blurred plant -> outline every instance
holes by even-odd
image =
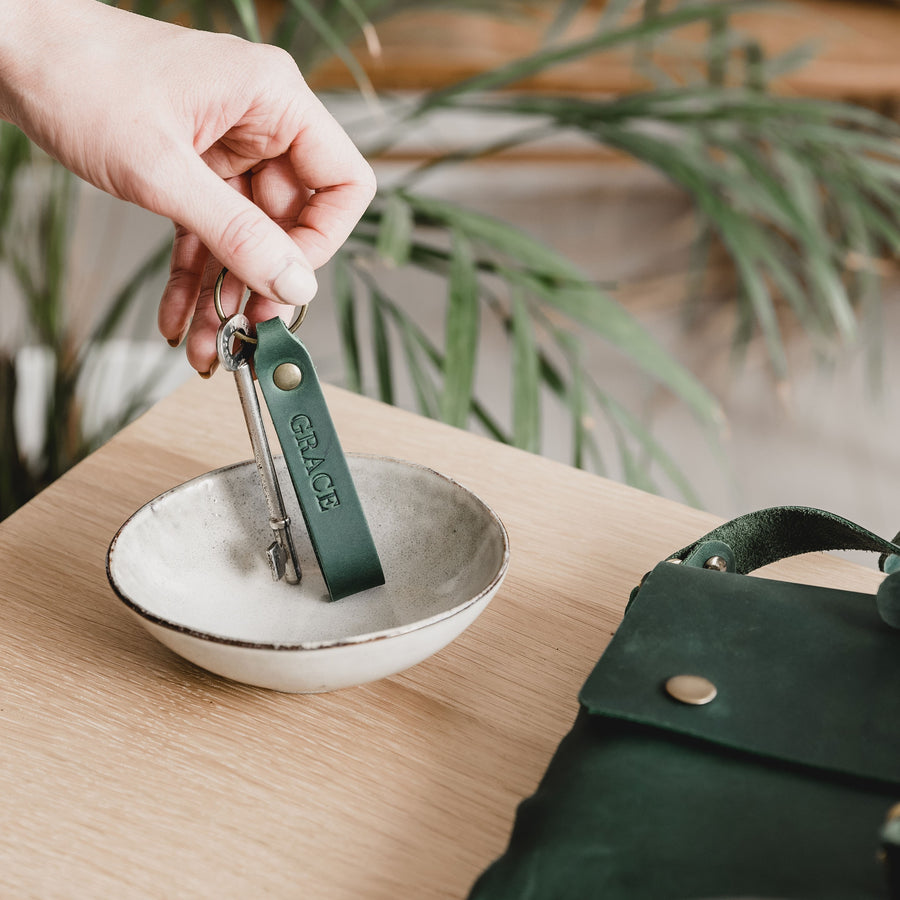
[[[776,96],[766,91],[770,80],[808,59],[810,47],[798,47],[778,58],[766,59],[760,46],[729,25],[730,16],[756,4],[745,2],[686,2],[668,4],[611,0],[596,12],[594,33],[565,41],[565,24],[589,4],[582,0],[563,2],[548,34],[554,39],[534,54],[412,101],[377,150],[384,153],[406,130],[437,111],[462,110],[472,116],[520,118],[521,130],[496,143],[471,147],[428,162],[406,179],[403,191],[429,171],[569,131],[656,168],[693,197],[697,216],[697,246],[706,253],[716,243],[728,253],[738,277],[736,347],[742,350],[757,331],[762,334],[776,379],[787,379],[788,368],[777,308],[785,304],[818,348],[857,338],[859,317],[868,328],[874,370],[881,352],[880,263],[893,257],[900,243],[897,220],[900,209],[900,128],[891,120],[851,104]],[[625,46],[635,48],[635,64],[654,88],[618,97],[601,99],[539,95],[509,89],[551,67]],[[683,26],[700,23],[708,26],[707,41],[666,49]]]
[[[591,138],[603,151],[612,148],[657,169],[692,196],[697,219],[697,290],[712,249],[725,250],[737,277],[735,351],[742,352],[757,334],[762,335],[775,379],[789,378],[782,323],[787,309],[819,351],[856,339],[860,320],[866,329],[872,370],[878,372],[882,343],[879,266],[898,250],[900,201],[899,130],[892,121],[853,105],[772,95],[769,82],[809,59],[814,49],[803,45],[773,59],[733,24],[734,15],[759,4],[732,0],[674,2],[609,0],[604,4],[567,0],[537,6],[552,13],[544,44],[536,52],[462,81],[392,105],[387,124],[383,107],[370,117],[369,155],[385,154],[431,117],[456,110],[477,117],[519,122],[502,136],[449,151],[383,188],[339,260],[338,307],[349,383],[359,391],[367,384],[357,334],[356,305],[371,305],[375,383],[380,396],[391,403],[389,324],[393,325],[423,412],[464,427],[473,417],[496,438],[533,450],[540,450],[540,387],[549,388],[571,412],[573,463],[604,469],[593,425],[600,417],[612,428],[624,473],[631,482],[656,490],[649,471],[658,466],[689,500],[694,495],[652,436],[595,381],[584,364],[583,336],[596,334],[625,352],[637,365],[684,400],[704,424],[715,425],[719,412],[707,393],[665,355],[615,302],[567,261],[510,226],[427,196],[422,187],[429,173],[568,132]],[[310,29],[298,31],[298,11],[317,10],[308,20],[323,45],[341,41],[341,55],[364,94],[372,88],[345,43],[355,28],[369,34],[378,15],[410,4],[369,2],[359,4],[289,2],[274,34],[298,55],[310,52]],[[516,86],[556,66],[627,49],[648,89],[609,99],[527,93]],[[513,390],[511,426],[505,427],[489,415],[473,393],[479,303],[502,322],[509,335]],[[388,297],[377,276],[379,264],[434,271],[448,279],[445,343],[438,347],[415,325],[409,305]],[[705,28],[705,38],[689,43],[679,37],[687,25]]]
[[[694,503],[697,499],[670,457],[634,415],[593,379],[584,363],[586,340],[598,336],[627,354],[640,369],[676,394],[713,431],[721,420],[717,403],[608,294],[559,254],[510,225],[432,196],[423,186],[429,174],[570,130],[657,168],[692,195],[697,212],[699,248],[722,247],[732,259],[739,286],[736,346],[745,346],[753,333],[762,333],[777,377],[788,375],[778,312],[786,304],[816,343],[855,337],[860,311],[878,333],[878,259],[897,250],[898,174],[895,125],[855,106],[774,96],[767,90],[770,80],[805,59],[808,47],[771,60],[733,25],[732,15],[754,4],[738,0],[677,2],[610,0],[601,8],[582,0],[536,5],[514,0],[498,4],[409,0],[135,0],[127,6],[141,13],[268,40],[288,49],[307,73],[328,54],[342,60],[365,98],[377,97],[364,65],[365,54],[377,51],[377,23],[404,10],[452,7],[461,12],[533,15],[535,8],[551,13],[544,44],[533,53],[469,79],[412,97],[387,98],[353,134],[371,157],[387,151],[429,118],[452,110],[486,118],[501,113],[519,124],[499,138],[477,142],[427,161],[383,189],[333,264],[335,308],[343,344],[348,386],[396,401],[396,368],[403,363],[421,412],[463,427],[475,423],[498,439],[540,451],[542,393],[551,392],[569,413],[574,463],[605,470],[594,423],[602,419],[614,435],[623,473],[630,482],[655,490],[660,472]],[[76,353],[58,329],[62,226],[66,205],[48,198],[40,233],[43,279],[30,286],[10,240],[5,243],[0,262],[11,264],[28,297],[51,297],[41,309],[40,340],[52,348],[66,383],[53,391],[73,417],[57,415],[53,424],[77,421],[70,375],[91,351],[91,341]],[[625,96],[603,99],[524,93],[516,85],[557,65],[627,49],[649,88]],[[512,392],[508,422],[491,413],[476,393],[476,366],[482,317],[494,315],[508,334]],[[426,272],[446,283],[444,335],[437,341],[416,321],[415,311],[386,286],[399,272]],[[72,424],[48,443],[46,480],[85,450],[89,444]],[[700,42],[678,42],[686,25],[704,29]],[[6,165],[28,155],[19,146],[1,150]],[[136,284],[165,257],[162,252],[134,275]],[[362,315],[369,315],[371,344],[362,347]],[[13,396],[8,386],[14,367],[3,364],[4,398]],[[112,309],[125,307],[135,292],[127,288]],[[59,198],[71,194],[63,175],[57,175]],[[103,327],[93,340],[112,333]]]
[[[0,450],[0,518],[10,513],[111,436],[144,408],[151,387],[159,380],[161,369],[155,368],[120,398],[116,409],[92,428],[85,414],[86,386],[96,368],[98,353],[121,329],[122,322],[146,280],[161,270],[169,258],[168,242],[148,257],[114,295],[106,300],[86,337],[67,314],[71,242],[78,183],[73,175],[32,147],[18,130],[0,121],[0,259],[12,284],[7,288],[20,297],[25,315],[24,332],[0,347],[0,419],[4,435]],[[35,411],[43,420],[35,430],[42,436],[40,451],[32,457],[23,452],[18,416],[22,346],[34,350],[27,376],[37,380],[42,395]]]

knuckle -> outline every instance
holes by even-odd
[[[360,193],[364,198],[367,205],[372,201],[377,191],[377,181],[375,173],[371,165],[363,158],[360,165],[360,170],[356,180],[359,187]]]
[[[227,222],[222,231],[220,245],[227,258],[245,257],[258,250],[265,238],[265,228],[259,211],[251,208],[240,211]]]
[[[285,49],[271,44],[257,44],[260,50],[261,56],[267,65],[275,72],[284,76],[288,76],[292,79],[298,78],[299,74],[299,70],[296,62],[293,56]]]
[[[199,290],[200,278],[198,273],[187,266],[177,263],[173,263],[169,274],[167,286],[169,292],[181,295],[191,293],[195,298]]]
[[[274,85],[280,88],[295,88],[302,78],[296,62],[289,52],[279,47],[268,44],[254,44],[253,66],[255,78],[270,86]]]

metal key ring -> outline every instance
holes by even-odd
[[[220,272],[217,278],[214,289],[214,303],[217,314],[221,323],[224,323],[229,317],[225,315],[222,305],[221,298],[221,291],[224,279],[228,272],[228,269],[223,267]],[[300,307],[296,318],[287,330],[295,334],[305,318],[308,308],[308,304]],[[254,337],[241,332],[241,340],[251,344],[256,344],[258,340]]]

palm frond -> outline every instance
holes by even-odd
[[[606,290],[544,244],[503,222],[426,194],[429,174],[560,134],[575,134],[652,166],[691,195],[697,212],[698,260],[715,244],[730,254],[741,290],[736,307],[735,353],[743,352],[753,335],[761,333],[777,377],[788,377],[782,325],[786,307],[818,346],[854,339],[862,329],[871,343],[870,360],[881,356],[879,265],[900,246],[900,128],[867,110],[844,104],[773,96],[768,81],[807,60],[816,49],[808,44],[768,58],[757,42],[734,27],[734,13],[762,4],[750,0],[608,1],[600,8],[583,0],[562,0],[549,13],[545,39],[533,53],[403,103],[375,149],[387,149],[430,116],[459,111],[478,118],[504,114],[520,124],[499,138],[473,140],[417,167],[379,196],[333,264],[335,304],[348,386],[397,403],[399,368],[404,367],[419,411],[464,426],[473,423],[495,438],[539,452],[545,398],[554,397],[569,417],[573,463],[611,472],[598,438],[598,421],[610,433],[624,478],[652,490],[665,478],[691,503],[697,498],[645,424],[592,378],[585,361],[588,343],[599,341],[676,395],[708,431],[721,426],[721,410],[708,392],[646,332]],[[20,458],[11,410],[16,396],[14,359],[0,357],[0,411],[13,445],[4,445],[2,461],[30,491],[53,477],[138,410],[156,369],[99,429],[86,433],[82,406],[86,366],[122,329],[126,314],[167,258],[167,247],[156,248],[110,299],[84,344],[76,344],[64,315],[67,262],[76,192],[73,178],[41,158],[46,189],[34,215],[26,215],[19,189],[21,173],[33,171],[32,147],[16,130],[0,122],[0,260],[27,304],[29,339],[47,348],[55,363],[46,405],[47,440],[41,460],[30,466]],[[406,0],[286,0],[275,17],[253,0],[135,0],[129,6],[143,15],[190,20],[196,28],[232,30],[252,40],[271,40],[293,53],[304,72],[328,54],[341,61],[371,104],[377,98],[357,43],[362,35],[370,55],[378,53],[376,26],[394,14],[418,8],[533,15],[528,0]],[[514,89],[557,66],[624,50],[653,89],[610,98],[534,95]],[[391,296],[378,277],[382,269],[427,273],[444,281],[442,340],[422,329],[410,307]],[[478,350],[486,315],[507,335],[511,389],[508,422],[478,397]],[[8,478],[0,483],[1,508],[20,501]],[[680,29],[700,25],[706,40],[679,43]],[[369,317],[372,352],[363,345],[362,303]]]
[[[742,297],[765,339],[776,376],[788,377],[777,307],[785,299],[803,325],[819,336],[853,341],[857,330],[856,279],[848,276],[847,258],[892,255],[900,245],[900,234],[892,221],[900,211],[898,125],[872,112],[846,104],[775,97],[742,88],[702,87],[630,95],[610,101],[522,95],[465,101],[470,112],[517,113],[552,122],[554,127],[577,131],[653,166],[691,194],[698,210],[730,253],[743,289]]]
[[[595,386],[588,391],[581,347],[583,328],[609,342],[688,403],[704,426],[715,431],[722,421],[717,402],[618,305],[587,279],[566,259],[510,225],[441,200],[404,191],[377,199],[350,241],[349,259],[382,318],[380,329],[381,358],[372,377],[361,376],[362,385],[375,382],[384,393],[387,320],[397,333],[420,412],[463,426],[472,420],[498,439],[532,451],[540,451],[542,394],[545,387],[569,410],[573,437],[573,463],[607,469],[589,426],[593,416],[605,417],[629,461],[622,469],[635,483],[648,484],[649,466],[659,466],[662,453],[636,419],[620,413],[614,400],[598,402],[605,395]],[[444,351],[398,302],[388,300],[376,277],[379,262],[390,267],[392,255],[379,259],[378,249],[391,244],[383,240],[384,220],[393,215],[401,202],[410,210],[413,226],[404,242],[410,266],[446,278],[452,296],[445,305]],[[479,398],[475,364],[477,317],[486,312],[495,316],[509,337],[512,383],[510,425],[501,425]],[[676,478],[670,480],[687,499],[695,499]]]
[[[694,23],[716,21],[723,15],[723,7],[736,11],[760,4],[754,0],[733,0],[724,4],[695,3],[682,6],[658,15],[645,15],[635,22],[603,30],[595,34],[546,47],[493,69],[427,94],[409,114],[409,118],[418,118],[436,109],[452,105],[457,98],[482,94],[509,87],[554,67],[590,56],[666,35],[677,29]]]
[[[511,318],[513,379],[512,418],[512,438],[515,445],[532,452],[538,452],[540,448],[540,353],[534,330],[532,318],[522,289],[514,289],[511,293]],[[575,454],[580,453],[576,443]]]

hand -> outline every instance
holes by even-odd
[[[283,304],[306,305],[317,291],[314,270],[326,262],[347,238],[375,192],[374,174],[350,140],[309,89],[289,55],[276,48],[154,21],[92,0],[19,0],[0,4],[0,115],[16,124],[38,144],[78,176],[112,194],[170,218],[176,223],[171,272],[159,309],[159,330],[174,346],[186,337],[188,361],[204,375],[215,369],[215,334],[219,323],[212,302],[212,288],[221,265],[231,270],[222,296],[226,312],[235,310],[243,283],[253,290],[246,311],[252,322],[295,311]]]

